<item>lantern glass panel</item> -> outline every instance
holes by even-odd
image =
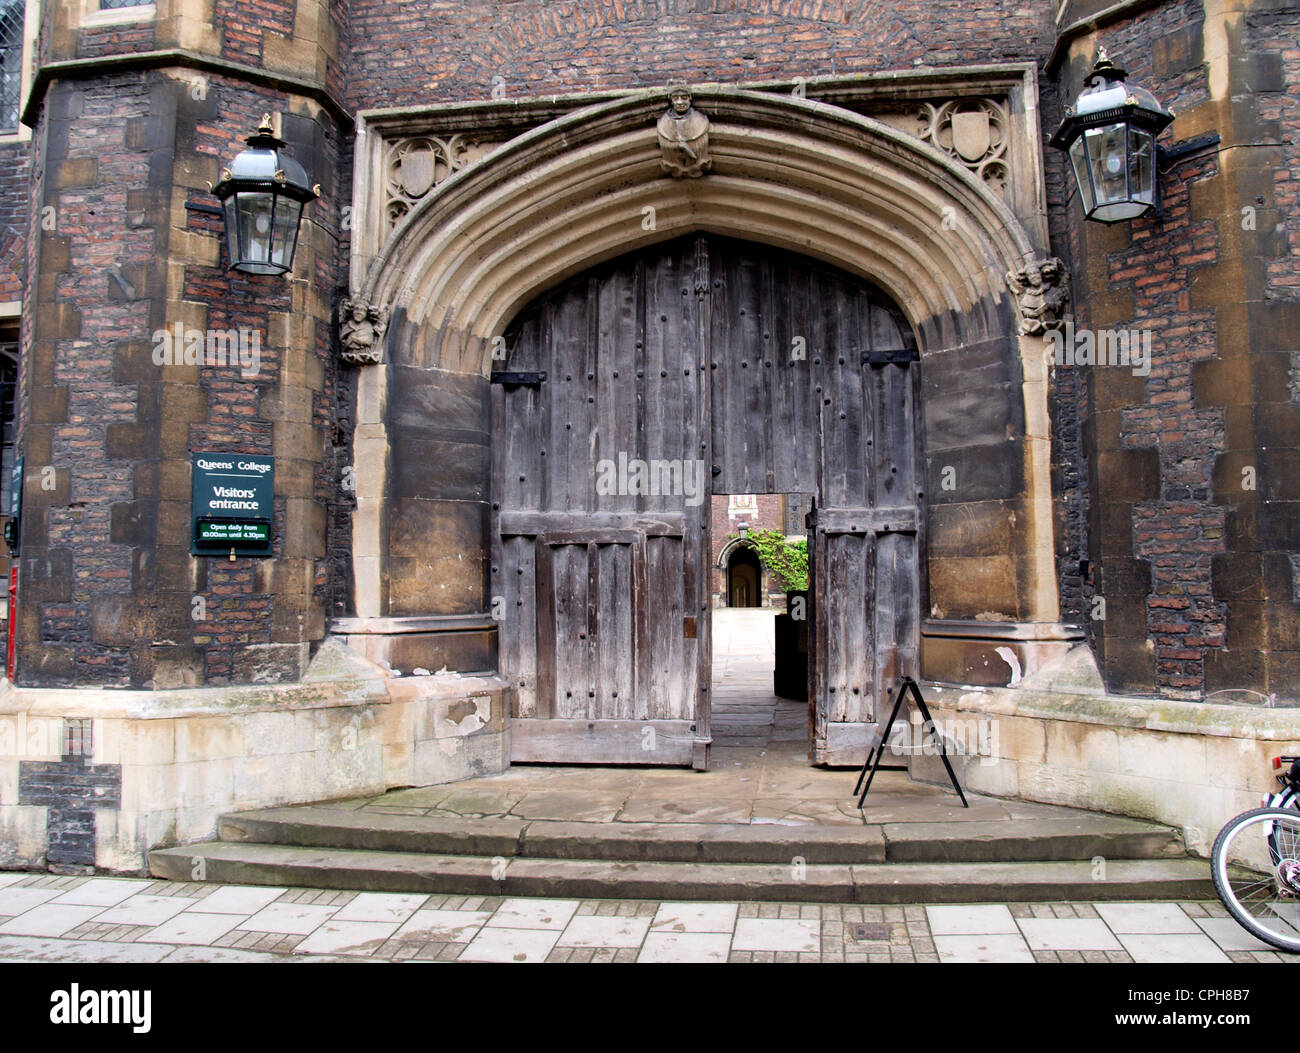
[[[1086,147],[1085,138],[1081,135],[1070,144],[1069,151],[1085,215],[1090,214],[1095,207],[1096,203],[1090,175]]]
[[[275,204],[274,239],[271,261],[278,269],[288,270],[291,265],[295,249],[302,203],[283,195],[278,195]]]
[[[1131,187],[1130,199],[1151,205],[1155,203],[1155,184],[1153,159],[1155,152],[1154,136],[1150,131],[1130,126],[1129,158],[1129,176]]]
[[[1085,130],[1089,165],[1093,175],[1097,206],[1126,201],[1128,197],[1128,173],[1126,160],[1127,144],[1127,125],[1121,122]]]
[[[223,200],[227,246],[230,265],[237,263],[242,257],[242,250],[240,240],[240,230],[238,222],[237,195],[232,195]]]
[[[274,195],[268,192],[256,192],[244,191],[236,193],[237,223],[240,235],[240,262],[244,269],[252,273],[277,273],[279,269],[272,261],[274,205]]]

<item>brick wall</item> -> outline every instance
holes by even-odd
[[[412,3],[401,0],[353,0],[347,100],[354,107],[414,105],[437,99],[484,99],[498,86],[507,96],[660,85],[675,81],[734,81],[1042,58],[1051,45],[1051,12],[1048,3],[1007,4],[999,0],[935,3],[930,0],[691,0],[524,0],[505,4],[484,0],[453,4]]]
[[[1091,573],[1079,597],[1109,688],[1193,699],[1240,689],[1294,696],[1300,684],[1292,554],[1300,532],[1294,467],[1300,419],[1286,393],[1282,349],[1294,346],[1300,270],[1294,211],[1295,92],[1300,81],[1294,14],[1271,2],[1207,30],[1199,1],[1164,5],[1104,28],[1093,39],[1178,115],[1166,143],[1215,130],[1222,144],[1169,162],[1161,176],[1165,214],[1111,227],[1082,223],[1076,202],[1053,212],[1053,235],[1074,270],[1077,326],[1149,333],[1153,341],[1150,376],[1135,376],[1127,366],[1077,370],[1075,404],[1081,417]],[[1087,65],[1079,48],[1057,75],[1057,95],[1075,95]],[[1206,46],[1210,34],[1226,36],[1227,58]],[[1073,187],[1049,180],[1049,200]]]
[[[34,166],[33,206],[54,205],[59,224],[43,239],[37,335],[26,377],[28,467],[54,467],[54,489],[32,491],[30,610],[24,613],[30,683],[148,683],[160,647],[189,675],[217,684],[251,675],[237,666],[240,648],[288,646],[320,638],[326,615],[348,611],[351,495],[343,483],[351,437],[350,375],[336,370],[330,314],[346,283],[348,240],[340,209],[351,195],[350,144],[327,119],[280,91],[214,76],[207,99],[192,99],[162,73],[134,72],[57,83],[42,116],[48,159],[0,145],[0,224],[26,229],[21,201]],[[1300,682],[1300,630],[1294,626],[1300,497],[1294,490],[1300,355],[1292,308],[1300,301],[1299,17],[1280,3],[1251,4],[1233,38],[1228,94],[1212,99],[1201,0],[1178,0],[1105,23],[1095,38],[1179,115],[1176,134],[1221,128],[1231,164],[1209,153],[1180,160],[1166,176],[1166,218],[1106,228],[1082,224],[1062,156],[1045,151],[1051,247],[1072,268],[1076,325],[1150,331],[1155,353],[1149,378],[1122,371],[1056,369],[1050,394],[1061,616],[1087,624],[1112,688],[1188,696],[1235,685],[1269,688]],[[528,95],[710,80],[733,81],[1008,61],[1043,62],[1054,43],[1051,5],[911,0],[608,0],[433,3],[363,0],[332,4],[315,27],[298,0],[212,1],[213,56],[314,77],[353,109]],[[222,263],[197,259],[219,240],[220,223],[196,208],[176,227],[169,210],[178,177],[189,202],[210,204],[199,177],[236,151],[264,108],[284,113],[296,154],[327,189],[304,223],[309,262],[290,281],[230,280]],[[186,448],[271,454],[293,474],[293,495],[277,498],[275,563],[197,561],[157,538],[174,535],[188,499],[173,463],[148,446],[174,421]],[[206,325],[262,332],[262,374],[252,379],[201,369],[189,389],[165,387],[145,366],[149,332],[164,319],[161,257],[184,260],[181,300],[207,305]],[[169,45],[166,22],[46,35],[49,57],[70,59]],[[1087,68],[1077,54],[1044,76],[1040,106],[1046,139]],[[318,68],[291,69],[290,43],[322,39]],[[0,247],[0,297],[23,276]],[[203,598],[212,619],[199,630],[184,613],[193,597]],[[1236,228],[1242,206],[1257,208],[1257,227],[1244,239]],[[288,318],[306,319],[290,343],[272,338]],[[1240,468],[1257,468],[1261,488],[1242,492]],[[714,560],[733,524],[714,522]],[[1262,654],[1292,656],[1269,667]]]

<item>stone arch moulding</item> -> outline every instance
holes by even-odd
[[[714,562],[714,567],[724,571],[733,552],[742,547],[756,548],[753,542],[745,538],[736,538],[728,541],[720,550],[718,558]]]
[[[354,275],[352,298],[388,313],[381,364],[361,368],[355,441],[357,509],[353,525],[355,617],[336,620],[335,629],[375,658],[436,668],[483,669],[495,667],[487,573],[491,459],[489,376],[494,348],[517,312],[544,290],[603,261],[697,230],[797,251],[871,281],[893,296],[915,330],[922,357],[929,571],[927,620],[923,627],[923,675],[969,683],[992,666],[991,683],[1013,680],[1079,635],[1060,623],[1054,559],[1046,363],[1042,338],[1023,335],[1018,303],[1005,278],[1040,258],[1034,240],[1002,199],[945,153],[882,122],[815,100],[720,86],[693,88],[693,104],[708,116],[712,172],[699,179],[671,179],[661,170],[655,123],[666,107],[665,89],[637,92],[574,110],[520,135],[449,175],[400,221],[362,275]],[[430,474],[430,464],[458,466]]]

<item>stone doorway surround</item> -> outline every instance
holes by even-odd
[[[354,452],[357,484],[352,546],[354,616],[335,620],[331,629],[372,660],[466,671],[492,668],[496,654],[487,583],[490,433],[487,392],[494,345],[517,312],[543,290],[606,259],[697,230],[738,237],[810,255],[878,284],[898,302],[919,338],[925,377],[929,579],[923,586],[922,674],[967,682],[977,671],[1003,685],[1063,652],[1079,631],[1060,624],[1053,546],[1045,347],[1006,276],[1045,258],[1047,239],[1034,67],[1005,65],[691,89],[694,105],[710,118],[711,171],[701,179],[669,179],[660,169],[655,123],[667,104],[663,88],[359,113],[356,146],[350,299],[387,323],[381,342],[344,357],[359,364]],[[939,474],[948,466],[972,481],[961,501],[942,501]],[[458,469],[430,475],[430,458]]]

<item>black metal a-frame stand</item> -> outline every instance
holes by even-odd
[[[880,740],[871,750],[855,785],[855,793],[861,791],[858,800],[858,808],[862,807],[876,772],[880,768],[888,737],[900,710],[905,693],[910,692],[924,719],[923,727],[930,733],[938,747],[938,751],[953,786],[965,807],[969,806],[946,754],[944,744],[915,680],[909,676],[904,676],[899,679],[891,713],[887,721],[882,724]]]

